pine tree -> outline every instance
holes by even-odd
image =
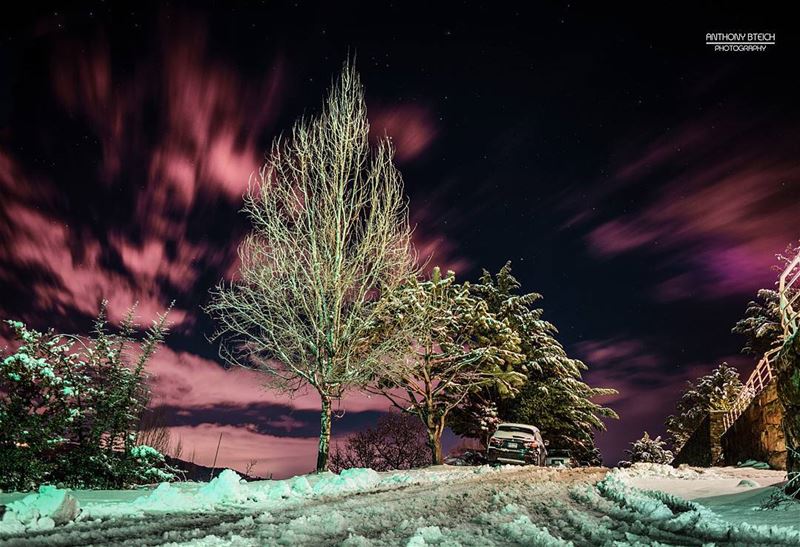
[[[481,386],[490,386],[504,394],[515,392],[524,381],[524,372],[519,368],[524,356],[520,353],[520,338],[507,322],[489,311],[487,302],[471,295],[468,286],[457,284],[453,271],[443,277],[437,266],[428,281],[413,280],[406,288],[395,295],[390,316],[413,323],[409,353],[398,363],[394,363],[384,379],[378,384],[378,388],[397,408],[417,415],[426,426],[433,464],[442,464],[441,437],[449,413],[463,402],[470,393]]]
[[[762,289],[758,291],[756,300],[749,302],[745,312],[745,316],[737,322],[731,332],[745,336],[746,342],[742,352],[759,358],[769,351],[780,347],[783,341],[783,331],[779,306],[780,297],[777,291],[769,289]]]
[[[726,363],[722,363],[709,374],[699,378],[693,383],[689,381],[688,388],[682,395],[676,405],[676,414],[669,416],[666,421],[666,427],[675,448],[680,449],[711,410],[729,411],[744,389],[738,370],[730,366]]]
[[[490,386],[482,386],[468,394],[463,403],[453,411],[449,424],[456,433],[481,439],[485,444],[495,429],[485,429],[481,416],[483,409],[496,407],[502,420],[535,424],[553,445],[572,449],[575,453],[590,456],[594,449],[594,431],[606,429],[600,417],[617,418],[616,413],[591,401],[596,397],[615,394],[615,389],[593,388],[582,381],[581,374],[587,368],[580,360],[570,358],[556,338],[557,330],[551,323],[542,319],[543,309],[534,307],[542,297],[536,293],[519,294],[520,282],[512,275],[510,261],[494,276],[484,270],[478,284],[468,286],[470,293],[487,304],[488,310],[505,322],[518,334],[524,359],[522,368],[526,373],[526,382],[517,393],[502,393]]]
[[[629,455],[631,463],[651,463],[668,465],[673,461],[673,453],[666,449],[666,442],[661,440],[660,435],[652,439],[646,431],[642,438],[631,443],[632,448],[626,451]]]
[[[506,410],[509,421],[534,424],[541,429],[543,437],[550,441],[551,446],[570,449],[578,460],[584,461],[590,459],[595,449],[594,440],[594,432],[606,430],[602,418],[617,418],[617,413],[595,402],[591,399],[617,392],[608,389],[591,387],[579,379],[566,377],[545,380],[541,379],[528,380],[518,396],[511,401]]]

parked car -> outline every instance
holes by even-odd
[[[487,459],[489,463],[506,463],[536,465],[544,465],[547,454],[546,446],[548,442],[544,441],[538,428],[529,424],[509,423],[501,423],[490,439],[487,451]]]
[[[579,467],[577,460],[572,457],[570,450],[564,449],[552,449],[548,451],[545,461],[545,466],[564,467]]]

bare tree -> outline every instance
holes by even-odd
[[[166,409],[162,406],[143,409],[139,421],[139,428],[137,433],[136,444],[149,446],[157,450],[163,454],[167,454],[171,445],[171,433],[168,424]]]
[[[321,428],[316,470],[325,470],[328,460],[332,401],[339,400],[346,389],[364,385],[391,355],[405,351],[407,338],[383,321],[386,296],[415,273],[407,206],[401,175],[393,164],[393,149],[387,138],[370,151],[368,123],[362,85],[353,64],[347,63],[332,89],[319,117],[297,121],[288,138],[275,140],[268,160],[245,196],[244,210],[252,222],[252,230],[240,247],[240,280],[214,288],[208,312],[218,320],[222,356],[231,363],[256,368],[269,376],[271,386],[291,393],[310,385],[321,397]]]
[[[331,469],[337,472],[347,468],[366,467],[379,471],[419,468],[431,464],[430,452],[427,446],[427,432],[421,421],[411,414],[396,412],[391,412],[380,417],[376,427],[357,432],[347,438],[341,446],[337,444],[331,455]]]
[[[182,437],[179,436],[176,442],[172,451],[172,457],[178,459],[180,459],[183,453],[183,448]]]
[[[251,476],[251,473],[254,467],[258,464],[259,460],[255,459],[250,459],[246,465],[244,473],[247,476]]]

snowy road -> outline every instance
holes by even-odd
[[[758,527],[722,519],[704,507],[663,493],[650,494],[629,485],[646,480],[600,469],[559,470],[527,467],[494,469],[444,468],[380,475],[353,475],[359,485],[332,477],[309,482],[300,477],[291,481],[251,483],[227,492],[213,505],[188,510],[181,503],[198,495],[166,490],[131,512],[132,503],[86,505],[88,518],[65,527],[1,539],[0,545],[80,545],[93,544],[154,545],[190,543],[194,545],[440,545],[444,546],[529,545],[726,545],[800,545],[799,529],[764,525]],[[657,479],[697,483],[691,477]],[[154,512],[155,501],[167,505]]]

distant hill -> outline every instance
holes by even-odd
[[[217,468],[213,468],[165,455],[165,459],[168,465],[182,472],[183,475],[187,481],[206,482],[219,475],[226,467]],[[244,479],[248,481],[263,480],[265,478],[246,475],[240,471],[234,470]]]

